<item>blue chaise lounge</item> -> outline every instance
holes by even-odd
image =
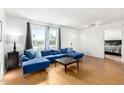
[[[35,51],[32,49],[27,49],[29,50],[24,50],[24,54],[20,56],[21,65],[23,70],[23,74],[26,74],[38,71],[49,67],[50,61],[49,60],[42,57],[40,55],[38,52],[39,51]]]

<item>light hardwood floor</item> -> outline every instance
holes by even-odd
[[[113,55],[105,54],[105,58],[108,59],[118,62],[122,62],[122,57],[120,56]]]
[[[66,73],[65,75],[64,66],[60,64],[57,64],[56,68],[54,65],[55,64],[51,64],[48,73],[47,70],[43,70],[35,73],[33,73],[29,75],[24,79],[23,77],[22,70],[20,69],[10,70],[12,71],[7,72],[3,79],[0,83],[1,84],[9,84],[13,85],[14,84],[23,85],[27,85],[38,84],[36,85],[43,84],[48,84],[56,85],[54,84],[61,85],[83,85],[91,84],[95,85],[100,84],[100,85],[107,84],[124,84],[124,64],[107,59],[102,59],[91,57],[86,56],[83,60],[79,62],[80,68],[78,69],[76,68],[76,64],[73,64],[68,67],[67,75]]]

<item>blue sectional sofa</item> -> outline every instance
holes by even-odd
[[[24,52],[20,57],[21,64],[23,69],[23,74],[26,74],[38,71],[49,67],[49,64],[54,62],[55,60],[56,59],[66,57],[71,57],[77,60],[78,60],[84,56],[84,55],[83,53],[79,53],[75,51],[71,48],[62,48],[64,49],[54,50],[48,50],[40,51],[36,51],[32,49],[24,50]]]

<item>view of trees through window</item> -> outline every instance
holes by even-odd
[[[48,31],[50,32],[49,37],[50,38],[49,41],[49,47],[53,49],[56,49],[57,47],[57,30],[59,29],[53,28],[52,28]]]
[[[46,27],[33,27],[32,30],[32,38],[33,48],[36,49],[41,50],[39,49],[44,50],[46,45],[45,46],[46,42],[49,42],[49,45],[46,46],[50,49],[56,49],[57,47],[57,36],[58,28],[49,28],[49,31],[47,32],[49,32],[47,36],[46,33]]]
[[[45,47],[45,28],[33,28],[32,31],[32,36],[33,48],[36,49],[44,49]]]

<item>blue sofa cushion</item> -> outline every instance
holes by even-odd
[[[29,59],[26,55],[22,55],[21,57],[22,61],[28,61]]]
[[[55,55],[51,55],[45,56],[43,57],[53,62],[54,60],[55,62],[55,58],[56,59],[64,57],[67,57],[69,55],[65,54],[59,54]]]
[[[68,57],[68,55],[66,54],[58,54],[53,56],[57,57],[56,58],[56,59],[59,58]]]
[[[35,64],[47,62],[49,62],[49,60],[44,58],[36,58],[29,60],[22,63],[24,67],[25,66]]]
[[[75,59],[79,59],[83,57],[84,55],[85,54],[81,53],[75,52],[77,53],[68,53],[68,56],[74,58]]]
[[[61,52],[64,54],[68,53],[67,52],[67,48],[63,48],[62,50],[61,48]]]
[[[29,60],[22,63],[23,70],[23,74],[31,73],[37,71],[44,69],[50,66],[49,65],[50,61],[47,59],[43,58],[36,58]]]
[[[24,50],[24,54],[30,59],[31,59],[35,58],[36,54],[36,52],[32,49],[27,49],[29,50]]]
[[[41,55],[44,57],[45,56],[52,55],[52,50],[43,50],[45,51],[41,51]]]
[[[53,54],[54,55],[63,53],[59,50],[52,50]]]
[[[46,55],[48,56],[44,56],[44,58],[49,59],[47,60],[54,61],[56,58],[56,56],[52,55]]]

